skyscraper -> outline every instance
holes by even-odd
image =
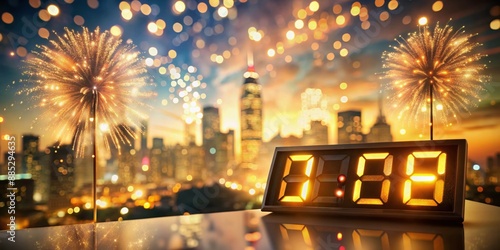
[[[120,124],[118,130],[119,128],[124,136],[124,140],[120,142],[120,152],[117,157],[118,159],[118,173],[117,171],[118,178],[118,182],[127,185],[133,183],[138,167],[138,162],[136,159],[136,152],[134,148],[135,142],[135,129],[126,125]]]
[[[376,122],[373,126],[370,131],[366,136],[366,141],[369,142],[388,142],[392,141],[391,127],[387,122],[382,110],[383,105],[382,104],[382,97],[380,94],[379,99],[379,114]]]
[[[322,89],[308,88],[303,92],[301,94],[301,121],[304,122],[304,129],[309,130],[312,121],[319,121],[325,124],[329,119],[329,114],[327,108],[328,104],[326,99],[321,90]]]
[[[39,152],[39,137],[35,135],[28,134],[22,136],[22,162],[21,164],[22,168],[21,173],[26,174],[30,174],[34,182],[34,198],[36,202],[40,202],[48,200],[49,184],[50,186],[49,177],[50,171],[48,167],[48,157],[45,153]]]
[[[262,141],[262,108],[261,85],[257,83],[258,75],[255,71],[252,60],[249,59],[248,68],[244,75],[245,80],[242,89],[241,104],[240,109],[241,107],[241,157],[242,167],[245,168],[256,169],[255,162],[259,152]]]
[[[328,126],[321,121],[311,121],[310,124],[310,128],[305,130],[304,131],[303,135],[302,140],[303,145],[321,145],[328,144]]]
[[[146,174],[148,182],[153,183],[160,183],[162,180],[162,166],[167,164],[163,161],[162,156],[162,155],[165,150],[164,142],[163,138],[153,138],[153,144],[151,149],[150,158],[149,169],[147,174]]]
[[[205,164],[208,175],[218,172],[216,169],[216,155],[221,153],[218,147],[218,137],[220,133],[220,125],[219,112],[218,108],[212,106],[208,106],[203,108],[202,128],[203,130],[202,134],[203,140],[203,148],[205,152]]]
[[[148,148],[147,147],[148,127],[148,125],[147,121],[143,120],[142,122],[141,120],[141,127],[139,131],[140,131],[140,149],[142,153],[144,153],[146,152]]]
[[[70,206],[70,199],[72,198],[74,186],[74,153],[71,145],[57,145],[57,144],[47,149],[50,155],[50,175],[49,212],[64,211]]]
[[[338,144],[358,143],[363,141],[362,127],[361,120],[361,111],[357,110],[348,110],[350,111],[338,112]]]
[[[34,168],[36,164],[38,152],[39,142],[39,137],[34,135],[28,134],[22,136],[22,166],[20,174],[21,173],[28,173],[33,174]]]

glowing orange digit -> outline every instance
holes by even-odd
[[[392,171],[393,156],[388,153],[367,153],[359,157],[359,159],[356,173],[359,178],[355,183],[353,195],[353,201],[357,204],[382,205],[387,202],[389,194],[390,185],[390,181],[385,177],[390,175]],[[360,197],[363,182],[382,182],[382,185],[379,198],[364,198]],[[368,175],[364,174],[367,160],[384,160],[383,175]]]
[[[312,155],[292,155],[288,158],[287,158],[280,190],[279,197],[280,202],[302,202],[306,200],[309,189],[309,179],[312,169],[314,158]],[[296,175],[298,174],[290,174],[292,163],[297,161],[306,162],[306,167],[304,170],[304,174]],[[294,195],[287,195],[287,186],[292,183],[302,183],[300,194]]]
[[[444,242],[442,236],[434,234],[424,233],[416,233],[408,232],[403,234],[403,249],[413,249],[417,248],[418,249],[419,244],[417,243],[421,243],[422,249],[426,249],[429,245],[425,243],[432,241],[433,248],[431,249],[438,250],[443,250],[444,248]]]
[[[436,206],[443,201],[444,189],[444,177],[446,166],[446,153],[442,153],[442,151],[422,151],[420,152],[413,152],[412,154],[408,155],[406,169],[406,174],[409,178],[404,182],[403,203],[409,205],[432,206]],[[422,185],[434,183],[434,187],[433,198],[412,198],[412,187],[414,183],[418,185]],[[437,168],[435,173],[415,173],[415,169],[419,167],[415,164],[415,159],[437,159]]]

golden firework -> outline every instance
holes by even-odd
[[[455,31],[449,24],[441,28],[438,23],[432,31],[426,26],[420,27],[419,31],[409,34],[407,39],[401,38],[396,40],[399,44],[393,47],[393,51],[383,53],[384,62],[383,66],[386,70],[383,78],[389,80],[386,85],[387,97],[393,107],[399,110],[398,119],[406,125],[412,124],[416,127],[430,125],[430,135],[432,140],[433,115],[446,126],[450,126],[453,121],[457,121],[461,114],[470,112],[470,108],[476,106],[485,87],[488,77],[480,73],[486,66],[479,61],[485,56],[472,51],[481,45],[470,40],[476,35],[466,34],[463,27]],[[430,123],[426,122],[430,113]]]
[[[65,34],[61,36],[56,35],[56,39],[50,41],[50,45],[37,46],[37,50],[26,61],[26,71],[27,81],[32,85],[23,91],[37,101],[37,105],[45,109],[44,118],[50,120],[50,130],[54,131],[59,142],[73,140],[73,147],[79,156],[83,156],[85,143],[95,131],[95,138],[105,145],[107,150],[113,145],[120,149],[120,145],[131,144],[135,135],[134,128],[140,128],[139,121],[147,117],[138,109],[145,106],[140,100],[154,94],[144,91],[147,81],[145,64],[132,44],[122,44],[121,39],[114,37],[107,31],[101,32],[98,27],[92,32],[84,27],[82,32],[65,29]],[[96,129],[98,123],[101,129]]]

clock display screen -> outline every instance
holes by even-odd
[[[463,220],[464,185],[467,144],[465,140],[437,140],[429,141],[378,143],[293,147],[277,147],[274,155],[263,204],[263,211],[288,212],[304,212],[383,217],[436,219],[443,220]]]

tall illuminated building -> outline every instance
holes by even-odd
[[[34,198],[36,202],[40,202],[47,201],[48,197],[49,187],[49,177],[50,171],[48,167],[48,157],[45,153],[39,152],[39,136],[28,134],[22,135],[22,160],[21,164],[22,170],[21,174],[30,174],[34,182]]]
[[[203,107],[202,128],[203,148],[205,152],[205,162],[207,173],[210,174],[217,172],[216,167],[216,154],[220,154],[217,145],[217,137],[220,132],[220,126],[219,109],[215,107],[211,106]]]
[[[357,110],[352,110],[348,111],[338,112],[338,143],[341,144],[358,143],[363,142],[364,138],[363,137],[362,130],[361,115],[361,111]]]
[[[257,83],[258,75],[254,70],[253,60],[249,58],[248,68],[244,75],[244,83],[242,89],[242,93],[240,105],[241,111],[240,121],[241,125],[241,159],[242,167],[245,168],[256,169],[255,161],[259,153],[260,147],[262,143],[262,124],[263,124],[261,89],[261,85]]]
[[[118,128],[124,136],[124,140],[120,142],[120,152],[117,157],[118,159],[118,173],[117,171],[118,178],[118,182],[127,185],[132,184],[135,178],[136,172],[138,168],[138,163],[134,146],[135,144],[135,129],[126,125],[121,124]]]
[[[302,144],[305,145],[323,145],[328,144],[328,127],[324,122],[320,121],[311,121],[310,124],[310,128],[303,131]]]
[[[74,174],[75,170],[74,161],[74,152],[71,145],[60,145],[56,144],[53,146],[48,148],[47,152],[50,156],[50,181],[49,204],[48,202],[49,212],[65,211],[70,205],[70,200],[73,196],[73,192],[75,185],[75,178]]]
[[[164,142],[163,138],[153,138],[153,143],[150,154],[150,162],[148,167],[146,171],[147,181],[151,183],[161,183],[162,179],[162,171],[163,165],[166,165],[162,158],[163,153],[165,150]]]
[[[322,89],[308,88],[301,94],[301,122],[305,123],[302,124],[305,130],[309,130],[311,126],[311,121],[319,121],[325,124],[329,119],[329,113],[327,109],[328,104],[326,99],[321,90]]]
[[[219,109],[212,106],[208,106],[203,109],[202,127],[203,129],[202,137],[203,135],[203,148],[205,156],[205,164],[207,176],[217,180],[225,174],[228,166],[234,162],[234,130],[230,130],[226,133],[220,131],[220,122]]]
[[[382,99],[380,95],[379,102],[379,114],[376,122],[372,127],[370,131],[366,136],[366,142],[388,142],[392,141],[391,127],[387,122],[382,110]]]
[[[28,134],[26,134],[22,136],[22,162],[21,169],[20,173],[28,173],[33,174],[34,168],[36,164],[39,144],[39,137],[34,135]]]
[[[146,152],[148,148],[147,145],[148,129],[148,125],[147,121],[143,120],[142,122],[141,120],[141,128],[139,129],[140,133],[140,149],[142,153],[144,153]]]

